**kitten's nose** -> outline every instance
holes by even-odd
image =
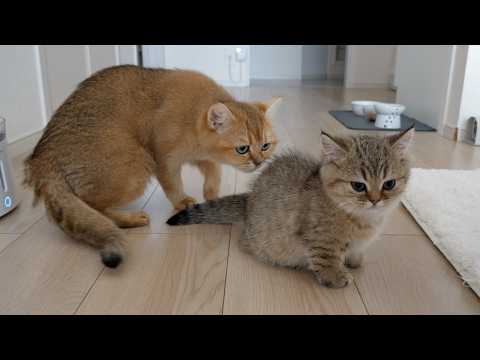
[[[262,161],[260,160],[254,159],[252,160],[254,164],[254,165],[258,167],[258,166],[262,164]]]
[[[380,203],[381,198],[381,194],[379,193],[370,193],[367,195],[370,202],[374,205],[376,205],[379,201]]]

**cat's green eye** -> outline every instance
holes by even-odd
[[[383,185],[383,189],[389,191],[394,189],[396,185],[396,180],[393,179],[393,180],[386,181]]]
[[[241,155],[244,155],[249,152],[250,147],[247,145],[242,145],[244,146],[239,146],[235,148],[236,152]]]
[[[272,143],[266,143],[262,145],[261,149],[262,151],[266,151],[270,148],[271,144]]]
[[[360,182],[351,182],[351,185],[354,191],[361,193],[361,192],[365,192],[367,189],[365,184]]]

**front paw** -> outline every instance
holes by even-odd
[[[175,210],[180,211],[186,209],[188,206],[193,205],[197,203],[197,200],[194,198],[188,196],[183,199],[175,204],[174,205]]]
[[[207,187],[204,191],[204,199],[207,201],[217,199],[218,197],[219,192],[218,189],[208,188]]]
[[[324,286],[331,288],[343,288],[347,286],[353,282],[353,277],[348,271],[340,269],[335,269],[326,269],[321,272],[316,273],[316,276],[319,282]]]

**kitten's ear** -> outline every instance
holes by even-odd
[[[283,98],[281,97],[275,97],[267,101],[264,101],[255,103],[260,110],[265,113],[266,116],[271,120],[272,120],[277,111],[280,104],[283,100]]]
[[[331,136],[324,132],[321,132],[321,143],[323,151],[323,159],[327,162],[337,161],[341,159],[346,156],[346,151],[342,145],[336,140]]]
[[[230,128],[232,124],[233,120],[233,115],[226,105],[220,103],[216,103],[209,108],[207,118],[208,127],[213,130],[220,134],[224,132]]]
[[[415,132],[415,125],[412,125],[410,128],[402,132],[402,133],[391,136],[389,138],[390,143],[395,151],[396,151],[402,156],[406,155],[413,141],[414,136]]]

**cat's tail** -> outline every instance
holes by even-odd
[[[98,211],[91,207],[81,199],[75,195],[66,182],[59,179],[37,182],[27,177],[25,183],[33,187],[35,192],[35,198],[43,198],[49,218],[54,221],[73,239],[88,243],[99,249],[101,258],[104,265],[111,268],[116,268],[122,261],[125,252],[124,244],[126,237],[120,228],[110,219]]]
[[[245,218],[246,212],[247,194],[240,194],[238,195],[232,195],[209,201],[191,206],[168,219],[166,224],[173,225],[202,224],[229,224],[243,222]]]

